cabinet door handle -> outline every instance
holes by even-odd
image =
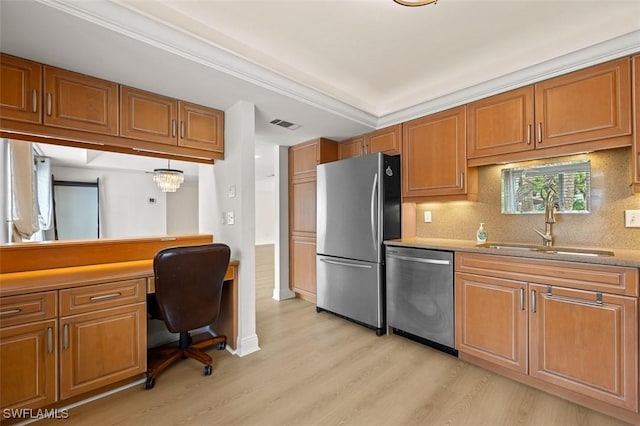
[[[96,301],[114,298],[120,297],[123,294],[120,292],[115,292],[117,293],[105,294],[107,295],[92,296],[90,297],[90,301]]]
[[[14,309],[5,311],[0,311],[0,316],[17,314],[21,312],[21,309],[19,308]]]
[[[32,94],[32,103],[33,101],[32,107],[32,111],[33,113],[37,113],[38,109],[37,110],[38,104],[38,97],[37,95],[38,93],[36,89],[33,89]]]
[[[519,291],[519,307],[521,311],[523,311],[525,310],[524,305],[524,295],[525,291],[524,288],[520,288]]]
[[[171,127],[172,137],[176,137],[176,121],[177,120],[173,119],[171,121]]]
[[[69,345],[69,328],[68,324],[64,324],[63,331],[63,349],[68,349]]]
[[[531,311],[532,313],[536,313],[537,305],[536,295],[536,291],[532,289],[531,294]]]
[[[53,353],[53,331],[52,327],[48,327],[47,330],[47,341],[48,353]]]
[[[185,128],[184,121],[181,121],[180,124],[180,138],[183,139],[184,139],[185,135]]]
[[[531,137],[532,125],[530,124],[528,124],[527,129],[527,145],[531,145]]]
[[[52,95],[51,93],[47,93],[46,95],[47,107],[47,115],[50,116],[52,115]]]
[[[547,299],[559,301],[563,301],[580,304],[594,306],[604,306],[602,293],[598,292],[596,294],[596,299],[595,301],[576,298],[571,297],[567,296],[555,295],[552,292],[552,287],[547,285],[547,294],[546,292]]]
[[[537,125],[537,141],[540,145],[542,142],[542,122],[539,122]]]
[[[460,182],[459,186],[462,190],[464,187],[464,172],[462,173],[460,173]]]

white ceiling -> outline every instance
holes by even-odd
[[[224,110],[241,100],[256,104],[256,138],[258,145],[290,145],[321,136],[340,140],[599,62],[640,51],[640,2],[636,0],[440,0],[437,4],[413,8],[399,6],[391,0],[103,0],[0,0],[0,48],[4,52]],[[271,125],[267,121],[277,117],[303,126],[295,132]]]

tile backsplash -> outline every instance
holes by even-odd
[[[591,159],[591,197],[592,203],[591,214],[556,214],[557,222],[553,225],[554,245],[600,248],[640,249],[640,228],[624,228],[624,209],[640,209],[640,194],[634,195],[629,185],[629,148],[621,148],[578,155],[516,164],[521,165],[537,164],[584,159]],[[501,165],[483,166],[479,168],[479,186],[478,201],[441,202],[419,203],[416,209],[416,233],[418,237],[475,240],[477,227],[483,222],[488,233],[488,241],[513,242],[533,244],[541,244],[541,238],[534,232],[534,228],[544,231],[544,214],[523,215],[502,214],[500,202],[501,180],[501,170],[514,165]],[[424,214],[427,210],[432,212],[432,223],[423,223]]]

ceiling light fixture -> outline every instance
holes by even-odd
[[[176,191],[184,181],[184,174],[182,170],[172,169],[170,167],[170,160],[168,160],[168,168],[162,168],[154,169],[153,176],[153,180],[157,185],[162,192],[176,192]]]
[[[405,6],[413,7],[418,6],[422,6],[434,3],[434,4],[437,3],[437,0],[392,0],[396,3]]]

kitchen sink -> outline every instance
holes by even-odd
[[[558,247],[550,246],[552,247],[543,246],[514,243],[482,243],[475,246],[478,247],[499,250],[529,251],[540,252],[548,254],[573,255],[578,256],[614,256],[613,251],[602,250],[582,249],[574,248]]]

